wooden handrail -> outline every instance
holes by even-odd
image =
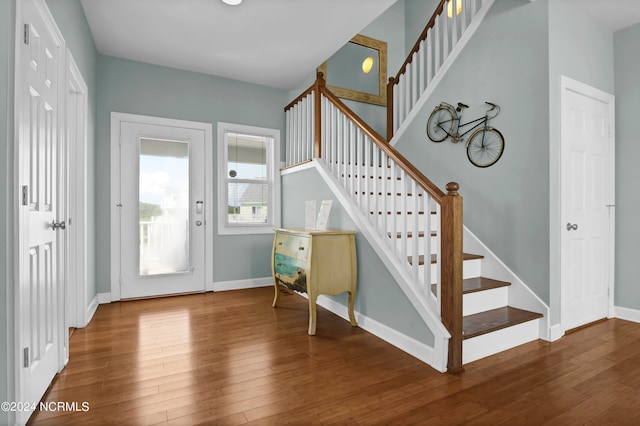
[[[374,130],[349,108],[344,103],[325,87],[321,87],[320,91],[326,97],[348,118],[353,122],[391,159],[397,163],[405,172],[415,180],[417,184],[430,194],[440,205],[445,195],[445,194],[421,172],[394,148],[386,142],[382,136]]]
[[[430,19],[404,62],[399,71],[394,78],[394,82],[397,83],[401,75],[404,74],[409,63],[411,63],[414,54],[419,50],[420,44],[423,40],[426,40],[427,36],[428,30],[434,26],[436,21],[437,17],[443,12],[445,4],[451,0],[441,0],[438,6]]]
[[[317,83],[315,81],[313,85],[312,85],[296,98],[291,102],[284,108],[284,111],[287,111],[292,108],[303,99],[307,96],[313,92],[316,87]]]

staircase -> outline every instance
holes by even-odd
[[[286,107],[287,135],[287,166],[291,167],[310,162],[318,171],[395,279],[434,335],[433,357],[426,361],[440,371],[460,371],[463,364],[545,336],[546,320],[541,311],[548,315],[548,308],[498,259],[462,225],[462,198],[458,193],[459,185],[451,181],[443,192],[325,87],[323,76],[319,73],[316,83]],[[462,48],[462,41],[470,36],[469,30],[476,27],[494,0],[464,0],[466,12],[449,24],[444,12],[448,1],[442,0],[399,74],[391,80],[388,89],[388,136],[412,119],[412,111],[416,110],[446,70],[446,65]]]

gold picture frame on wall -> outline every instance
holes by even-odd
[[[387,82],[387,43],[382,41],[358,34],[330,58],[318,67],[318,71],[323,73],[327,88],[338,97],[372,104],[386,106],[387,102],[386,86]]]

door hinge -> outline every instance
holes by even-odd
[[[27,204],[28,206],[28,187],[29,186],[26,185],[22,186],[22,205],[26,206]]]
[[[24,368],[28,368],[29,366],[29,348],[27,347],[26,346],[23,350],[23,366]]]
[[[30,24],[24,24],[24,44],[29,45]]]

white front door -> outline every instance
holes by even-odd
[[[613,144],[612,130],[613,122],[613,97],[571,80],[564,79],[562,98],[563,107],[562,134],[561,211],[562,225],[561,243],[562,327],[568,330],[607,317],[609,313],[609,292],[610,288],[613,246]]]
[[[205,199],[205,130],[185,125],[165,125],[123,121],[120,125],[120,199],[118,206],[120,213],[120,298],[132,298],[205,291],[205,209],[209,208]]]
[[[46,10],[41,2],[25,1],[21,3],[19,24],[25,33],[17,48],[19,57],[17,64],[20,74],[16,88],[18,105],[18,179],[21,197],[18,218],[18,276],[19,288],[17,292],[18,307],[16,328],[19,332],[17,353],[21,368],[18,386],[18,400],[37,404],[60,367],[62,326],[60,315],[64,306],[61,294],[60,265],[64,264],[64,251],[61,247],[63,227],[58,225],[64,220],[63,202],[59,199],[58,157],[59,153],[59,88],[60,67],[64,57],[61,41],[45,23]]]

